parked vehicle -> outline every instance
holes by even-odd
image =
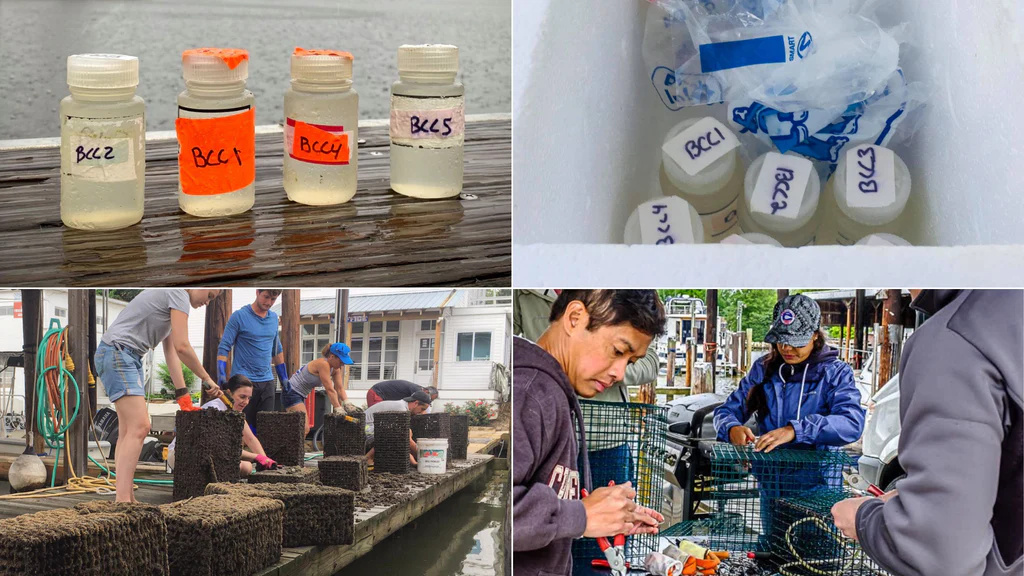
[[[898,460],[898,447],[901,428],[900,415],[900,397],[899,376],[897,375],[882,387],[868,403],[868,412],[863,436],[862,455],[858,461],[860,475],[870,482],[888,491],[893,489],[906,475]]]

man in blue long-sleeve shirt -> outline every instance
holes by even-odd
[[[282,291],[259,289],[254,302],[235,311],[228,320],[218,348],[218,382],[222,384],[227,380],[227,357],[233,351],[232,374],[246,375],[253,383],[253,396],[243,411],[247,422],[255,434],[256,414],[261,411],[273,411],[275,404],[275,388],[273,366],[283,387],[287,386],[288,376],[279,335],[279,318],[271,309]]]

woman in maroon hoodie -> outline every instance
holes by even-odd
[[[627,365],[643,357],[652,339],[664,332],[665,312],[655,290],[564,290],[552,306],[549,327],[535,344],[521,338],[514,339],[513,402],[513,559],[516,575],[570,575],[572,565],[571,543],[574,538],[609,536],[622,533],[655,533],[663,518],[658,512],[634,504],[635,490],[628,484],[592,489],[581,412],[577,397],[591,398],[623,378]],[[584,469],[581,476],[576,464],[581,453]],[[581,482],[591,495],[581,499]]]

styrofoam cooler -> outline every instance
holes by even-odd
[[[920,114],[918,131],[909,143],[892,147],[910,168],[914,184],[901,235],[915,247],[827,246],[780,248],[759,245],[629,246],[622,243],[625,222],[637,205],[649,199],[660,169],[662,139],[677,122],[698,115],[711,115],[725,122],[725,105],[699,106],[671,112],[660,100],[641,55],[649,2],[642,0],[567,2],[552,0],[517,0],[514,4],[514,233],[517,286],[605,285],[652,286],[691,280],[699,269],[701,284],[751,287],[787,285],[796,278],[801,285],[1014,286],[1024,285],[1024,42],[1024,3],[992,2],[983,9],[953,0],[910,0],[887,4],[880,14],[883,27],[907,21],[910,44],[901,51],[900,64],[909,80],[927,82],[931,94]]]

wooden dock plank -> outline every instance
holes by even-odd
[[[443,285],[508,286],[511,279],[511,120],[467,121],[464,195],[458,199],[423,201],[390,192],[388,131],[386,126],[360,127],[359,186],[353,201],[333,207],[310,207],[288,201],[282,186],[280,133],[257,135],[256,204],[248,213],[226,218],[200,219],[181,213],[177,203],[176,140],[147,141],[146,204],[144,221],[126,229],[109,232],[86,232],[63,227],[59,217],[59,148],[0,149],[0,245],[8,247],[0,270],[0,286],[132,286],[221,285],[261,282],[287,287],[356,284],[366,286],[416,286]]]

